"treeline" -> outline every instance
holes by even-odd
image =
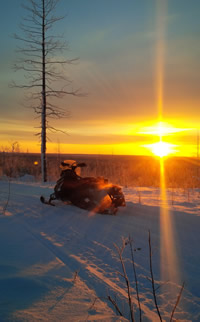
[[[82,176],[102,176],[115,183],[124,186],[133,186],[160,187],[160,160],[157,158],[146,156],[126,156],[104,155],[73,155],[47,154],[47,167],[48,181],[56,181],[60,175],[60,170],[59,166],[61,161],[68,159],[72,159],[77,161],[86,163],[87,167],[82,169]],[[200,177],[199,162],[194,158],[171,157],[164,160],[165,176],[166,186],[170,188],[193,188],[200,187]],[[41,172],[40,155],[38,154],[11,152],[0,152],[0,176],[7,176],[15,178],[22,177],[25,175],[32,175],[37,181],[41,180]]]

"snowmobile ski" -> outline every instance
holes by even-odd
[[[50,202],[51,201],[46,200],[44,196],[42,196],[41,195],[40,200],[43,204],[52,205],[50,206],[54,206],[56,205]]]

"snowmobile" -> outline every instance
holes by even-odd
[[[84,163],[78,163],[73,160],[65,160],[63,163],[62,161],[60,167],[62,170],[61,175],[54,188],[54,192],[50,196],[48,201],[42,195],[40,198],[41,202],[54,206],[53,200],[60,200],[68,204],[72,203],[71,204],[83,209],[85,209],[95,213],[108,214],[116,214],[118,207],[123,207],[126,205],[124,195],[120,186],[109,183],[108,180],[102,177],[80,177],[80,169],[87,165]]]

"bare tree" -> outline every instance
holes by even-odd
[[[22,45],[17,50],[19,58],[14,65],[14,71],[22,71],[24,74],[24,80],[23,84],[12,82],[10,87],[16,87],[28,90],[28,98],[34,111],[40,118],[40,132],[35,135],[40,135],[41,141],[41,162],[42,182],[47,181],[46,151],[47,135],[47,130],[53,132],[58,130],[49,125],[48,118],[59,118],[66,117],[68,113],[62,108],[57,106],[55,101],[59,98],[63,98],[64,95],[72,95],[77,96],[79,92],[72,89],[67,89],[71,83],[67,77],[63,74],[63,69],[66,64],[70,64],[78,59],[67,59],[59,58],[58,53],[62,53],[62,51],[68,49],[67,44],[63,41],[61,36],[54,35],[53,30],[54,24],[65,17],[57,17],[54,15],[57,5],[60,0],[26,0],[25,4],[22,5],[27,14],[24,18],[20,26],[21,34],[14,34],[14,36]],[[61,83],[66,85],[61,88]]]

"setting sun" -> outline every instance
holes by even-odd
[[[143,145],[146,148],[152,153],[156,156],[160,157],[161,158],[166,156],[170,154],[176,154],[177,150],[174,148],[178,146],[177,145],[169,143],[170,142],[163,142],[163,137],[165,141],[166,140],[170,140],[170,141],[174,140],[174,135],[178,133],[179,132],[185,131],[186,129],[174,127],[166,122],[162,122],[160,121],[153,125],[144,127],[140,133],[146,135],[150,138],[151,137],[153,142],[155,142],[155,138],[157,137],[158,142],[149,144]]]
[[[152,151],[154,155],[161,157],[167,156],[168,155],[173,152],[173,149],[174,145],[164,142],[160,141],[160,142],[148,145],[148,148]]]

